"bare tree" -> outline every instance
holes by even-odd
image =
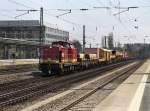
[[[102,41],[101,39],[102,44],[101,42],[103,48],[107,48],[107,36],[102,36]]]
[[[77,47],[77,51],[80,52],[82,51],[82,46],[79,40],[73,40],[73,42],[72,42],[75,47],[76,49]]]

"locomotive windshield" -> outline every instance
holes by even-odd
[[[56,42],[54,42],[52,43],[52,47],[59,47],[70,48],[74,48],[74,47],[71,43],[60,41]]]

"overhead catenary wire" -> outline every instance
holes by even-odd
[[[73,22],[72,20],[70,20],[67,18],[66,20],[65,18],[61,18],[60,16],[59,18],[56,17],[57,15],[54,17],[58,19],[61,21],[68,23],[68,24],[71,24],[78,27],[81,27],[82,26],[82,24],[78,24],[78,23]],[[24,3],[19,3],[18,2],[14,4],[18,4],[19,5],[27,8],[28,7],[29,9],[35,9],[31,7],[24,4]],[[113,6],[111,6],[111,4],[109,4],[110,5],[110,8],[113,8]],[[48,9],[44,9],[44,11],[48,11]],[[79,10],[79,9],[72,9],[72,10]],[[9,0],[9,1],[13,1],[14,2],[15,0]],[[87,10],[93,10],[92,8]],[[58,9],[54,9],[54,10],[58,10]],[[44,15],[49,16],[47,14]],[[101,1],[101,0],[98,0],[98,1]],[[110,1],[111,1],[111,0]],[[113,3],[112,4],[113,4]],[[106,6],[106,5],[105,6]],[[26,6],[27,6],[27,7]],[[51,9],[50,10],[51,10]],[[53,10],[53,9],[52,9]],[[45,13],[46,13],[46,12]],[[78,26],[79,25],[79,26]]]
[[[13,19],[14,19],[14,17],[3,13],[0,14],[2,16],[3,16]]]
[[[14,0],[8,0],[8,1],[17,5],[24,6],[22,7],[33,9],[33,8],[28,6],[22,3],[18,2],[17,2]]]
[[[15,0],[7,0],[10,2],[14,3],[14,4],[22,6],[26,8],[30,8],[30,9],[34,10],[34,8],[26,5],[22,3],[14,1]],[[64,21],[68,23],[75,24],[75,23],[62,19],[59,18],[59,19]],[[15,16],[15,18],[28,13],[30,12],[26,11],[28,12],[17,16]],[[57,10],[59,9],[54,9]],[[52,17],[52,16],[51,15],[51,17]]]
[[[22,3],[17,2],[13,0],[7,0],[18,5],[20,5],[24,7],[33,9],[34,11],[34,8],[32,7],[30,7]],[[85,11],[90,9],[82,8],[80,9],[68,9],[71,10],[76,10]],[[60,17],[59,19],[68,23],[75,24],[77,24],[70,21],[64,19],[60,19]],[[27,13],[20,14],[20,15],[14,17],[18,17],[25,14],[26,14],[30,13],[27,11]],[[47,9],[50,10],[61,10],[59,9]],[[56,16],[57,17],[58,19],[58,16]],[[92,10],[91,8],[90,10]],[[66,8],[66,10],[67,10],[67,9]],[[52,17],[52,16],[51,15],[51,17]]]

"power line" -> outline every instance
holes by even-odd
[[[26,5],[22,3],[14,1],[15,0],[8,0],[8,1],[17,5],[22,6],[26,8],[30,8],[33,9],[33,8]]]
[[[36,0],[36,2],[34,2],[31,0],[26,0],[29,1],[31,3],[36,4],[40,6],[41,6],[41,3],[40,3]]]
[[[65,19],[67,19],[59,18],[55,16],[53,16],[47,13],[43,13],[50,16],[61,20],[70,24],[73,24],[73,25],[80,25],[81,26],[81,24],[78,24]],[[18,5],[20,5],[26,7],[26,8],[31,8],[31,9],[34,9],[32,7],[29,7],[30,6],[24,5],[24,4],[18,2],[15,2],[15,1],[11,0],[11,2],[12,2]],[[28,11],[26,13],[24,13],[17,16],[15,18],[30,13]],[[86,9],[81,9],[81,10],[86,10]],[[55,10],[59,10],[59,9],[55,9]],[[25,12],[26,10],[24,10]],[[10,1],[10,0],[9,0]],[[18,10],[19,11],[19,10]],[[23,10],[22,10],[23,11]]]
[[[77,25],[82,26],[82,24],[80,24],[70,21],[69,20],[58,17],[55,16],[48,13],[44,13],[44,15],[47,15],[54,18],[61,20],[65,22],[73,25]]]
[[[11,2],[24,7],[34,9],[33,7],[30,7],[24,4],[20,3],[13,0],[7,0]],[[63,21],[68,23],[71,23],[71,24],[78,24],[61,18],[58,18],[58,16],[56,16],[58,19],[62,20]],[[87,10],[92,10],[92,9],[85,9],[85,8],[81,8],[81,9],[69,9],[69,10],[80,10],[80,11],[87,11]],[[68,10],[68,9],[47,9],[47,10]],[[25,15],[25,14],[28,14],[29,12],[24,13],[17,16],[16,17],[19,17],[19,16]],[[64,15],[64,14],[58,15],[61,16]],[[50,15],[51,17],[55,17]],[[66,13],[65,14],[66,14]]]
[[[101,6],[105,6],[100,0],[96,0]]]
[[[14,18],[13,19],[15,18],[6,14],[1,13],[0,15],[3,16],[10,18]]]
[[[79,26],[82,26],[81,24],[78,24],[71,21],[62,18],[57,18],[57,19],[59,19],[70,24],[72,24],[72,25],[79,25]],[[14,0],[8,0],[11,1],[16,4],[27,8],[31,8],[32,10],[33,8],[21,3],[23,3],[15,2]],[[79,10],[79,9],[72,9],[72,10]],[[83,9],[81,9],[82,11]],[[90,10],[92,10],[91,8]],[[56,18],[56,15],[55,18]],[[99,1],[99,0],[98,0]],[[57,9],[58,10],[58,9]],[[84,9],[85,10],[85,9]],[[86,9],[87,10],[87,9]],[[88,9],[89,10],[89,9]],[[46,14],[47,15],[47,14]],[[52,17],[52,16],[51,17]],[[53,16],[54,17],[54,16]]]
[[[83,2],[81,3],[88,5],[90,7],[92,7],[92,5],[87,2],[85,2],[85,0],[84,1],[84,2],[81,0],[79,0]]]
[[[10,18],[14,18],[13,19],[15,18],[12,16],[10,16],[10,14],[5,14],[3,13],[8,13],[9,12],[10,13],[11,12],[13,15],[17,13],[12,13],[13,12],[17,10],[12,10],[4,9],[0,9],[1,14],[0,15]]]

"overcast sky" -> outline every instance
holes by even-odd
[[[33,9],[38,9],[38,11],[42,5],[44,9],[44,23],[53,27],[69,31],[70,33],[70,39],[77,39],[81,41],[82,43],[82,25],[86,25],[86,37],[87,45],[91,43],[93,47],[97,44],[101,44],[101,38],[103,35],[107,35],[108,33],[113,32],[114,36],[115,42],[128,43],[136,43],[138,42],[143,43],[144,41],[144,36],[150,36],[150,1],[148,0],[120,0],[120,5],[122,8],[125,7],[137,6],[139,8],[135,9],[131,9],[128,11],[121,14],[120,15],[120,21],[119,19],[119,15],[115,16],[114,15],[116,12],[117,14],[119,10],[114,8],[119,6],[119,0],[1,0],[0,7],[0,20],[15,20],[15,16],[25,13],[25,12],[16,11],[16,10]],[[20,17],[16,18],[18,20],[23,20],[30,19],[34,20],[39,19],[39,12],[30,12],[30,13]],[[73,9],[71,13],[57,18],[55,17],[59,15],[65,13],[65,11],[58,11],[55,9]],[[110,7],[110,9],[93,9],[93,7]],[[150,43],[150,37],[145,37],[147,43]],[[80,11],[81,8],[85,8],[90,9],[87,11]],[[120,9],[120,11],[123,11],[127,9],[125,9]],[[137,27],[139,28],[135,28],[135,26]]]

